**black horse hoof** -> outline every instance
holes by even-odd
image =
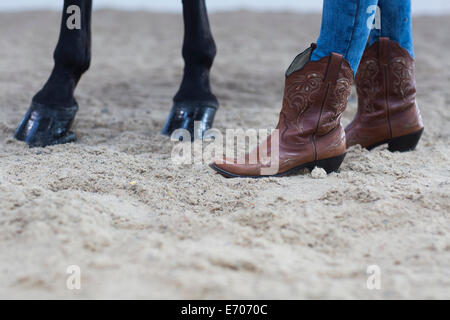
[[[175,104],[171,111],[168,119],[165,124],[161,133],[164,135],[171,136],[176,130],[181,129],[187,130],[189,133],[192,141],[198,139],[202,139],[206,131],[212,128],[213,123],[217,108],[203,105],[205,104]],[[184,135],[180,133],[179,139],[184,139]]]
[[[52,107],[33,102],[16,131],[15,135],[15,139],[26,142],[31,147],[43,147],[51,145],[70,143],[76,141],[76,137],[74,133],[70,131],[73,121],[78,110],[78,106],[76,104],[70,107]]]

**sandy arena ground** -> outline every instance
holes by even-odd
[[[450,298],[450,183],[449,110],[450,100],[449,17],[420,17],[415,19],[418,95],[427,131],[416,152],[395,155],[382,148],[369,152],[356,147],[350,150],[341,170],[323,179],[314,179],[310,173],[281,179],[249,180],[227,180],[213,173],[207,165],[176,167],[170,161],[172,145],[159,132],[171,106],[171,100],[180,82],[183,64],[180,53],[182,22],[180,15],[101,11],[94,14],[94,42],[92,67],[79,86],[77,96],[81,108],[74,129],[79,139],[78,143],[41,149],[30,149],[12,138],[15,128],[28,107],[31,98],[46,80],[53,65],[51,57],[58,36],[59,14],[47,12],[0,14],[0,260],[0,298],[253,298],[257,299],[278,298]],[[211,20],[219,51],[212,73],[213,88],[221,103],[216,128],[269,128],[275,126],[281,103],[284,71],[294,56],[316,39],[321,19],[316,15],[240,12],[213,14]],[[78,264],[82,272],[81,291],[68,291],[66,268]],[[381,290],[368,290],[366,269],[370,264],[381,267]],[[347,124],[356,110],[354,95],[343,120]]]

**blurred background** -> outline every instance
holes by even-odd
[[[212,11],[217,11],[243,9],[262,10],[291,11],[316,12],[320,11],[323,1],[317,0],[313,1],[309,0],[207,0],[208,7]],[[179,11],[181,7],[180,4],[181,0],[94,0],[95,8],[110,8],[130,10],[136,10],[143,9],[155,11]],[[62,0],[2,0],[0,3],[0,10],[25,10],[48,9],[59,9],[61,5]],[[413,0],[414,14],[441,14],[450,13],[450,1],[446,0]]]

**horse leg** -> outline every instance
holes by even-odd
[[[219,106],[217,98],[212,94],[210,86],[210,72],[216,52],[216,46],[210,28],[205,2],[205,0],[183,0],[183,13],[185,26],[185,30],[183,48],[182,52],[185,63],[184,76],[179,90],[174,98],[174,104],[168,119],[161,133],[170,136],[176,129],[185,129],[190,132],[192,139],[197,138],[202,138],[204,133],[212,127],[215,114]],[[194,128],[194,122],[199,123]]]
[[[87,71],[90,65],[92,0],[65,0],[63,12],[59,39],[54,54],[54,68],[48,80],[44,86],[33,98],[29,109],[15,133],[15,138],[25,142],[31,147],[43,147],[50,145],[72,142],[76,140],[75,134],[69,131],[78,109],[78,105],[74,97],[74,91],[83,73]]]

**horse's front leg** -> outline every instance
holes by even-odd
[[[174,98],[174,104],[168,119],[161,133],[169,136],[177,129],[185,129],[190,132],[192,139],[197,138],[201,138],[205,132],[212,127],[214,117],[219,105],[216,97],[212,94],[210,86],[210,72],[216,52],[216,46],[210,28],[205,2],[205,0],[183,0],[183,13],[185,25],[185,33],[182,53],[185,63],[184,76],[179,90]],[[194,122],[198,124],[194,127]]]
[[[59,40],[54,53],[54,67],[50,77],[42,89],[33,97],[31,105],[16,132],[15,137],[19,140],[24,141],[31,147],[43,147],[50,145],[72,142],[76,140],[75,135],[70,130],[78,108],[74,95],[74,91],[83,73],[87,71],[90,65],[91,35],[91,24],[92,0],[65,0]]]

